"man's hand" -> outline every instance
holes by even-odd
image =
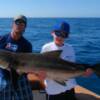
[[[41,71],[37,72],[29,72],[27,75],[28,80],[31,84],[32,89],[34,90],[35,89],[44,89],[45,87],[44,81],[46,76],[46,72],[44,71]],[[39,88],[37,88],[37,87],[38,87]]]
[[[28,79],[31,80],[36,80],[34,79],[41,80],[45,80],[46,76],[46,72],[44,71],[40,71],[36,72],[29,72],[27,75]]]
[[[37,77],[38,76],[40,80],[45,80],[46,76],[46,72],[44,71],[40,71],[37,73]]]

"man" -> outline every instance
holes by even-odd
[[[16,17],[15,17],[13,22],[12,29],[11,33],[7,34],[2,37],[1,36],[0,43],[0,48],[3,49],[15,52],[32,52],[32,46],[29,41],[26,40],[23,36],[23,34],[27,25],[27,20],[25,16],[21,15]]]
[[[13,68],[13,65],[12,68],[7,69],[9,70],[3,69],[1,67],[0,72],[0,100],[31,100],[33,99],[32,95],[32,91],[29,83],[27,79],[27,75],[25,74],[24,74],[20,76],[17,73]],[[15,17],[13,21],[12,27],[12,31],[8,34],[5,35],[0,38],[0,49],[8,50],[9,51],[18,53],[19,52],[32,52],[32,47],[31,43],[24,38],[23,35],[25,31],[27,24],[27,18],[25,16],[21,15],[20,15],[16,17]],[[11,67],[10,63],[9,66]]]
[[[58,50],[62,50],[62,52],[60,56],[60,59],[61,57],[64,61],[65,60],[72,62],[75,62],[75,53],[73,47],[67,43],[65,44],[64,42],[66,38],[68,38],[70,31],[70,27],[68,23],[64,21],[65,22],[62,22],[58,24],[55,26],[54,27],[53,32],[52,30],[53,42],[48,43],[43,46],[41,52],[42,53],[50,51]],[[76,100],[74,93],[74,87],[76,86],[76,82],[75,79],[68,79],[70,80],[66,81],[66,86],[63,86],[59,84],[52,80],[46,80],[46,91],[49,96],[49,100]]]

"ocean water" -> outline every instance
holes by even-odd
[[[100,18],[28,18],[28,22],[26,32],[25,30],[24,36],[32,43],[33,47],[33,52],[40,52],[41,49],[44,44],[48,42],[52,41],[51,31],[52,31],[54,25],[59,22],[63,20],[65,20],[70,24],[71,28],[71,30],[69,38],[65,40],[65,42],[70,44],[74,47],[76,55],[76,62],[80,63],[93,64],[100,63]],[[13,19],[9,18],[0,18],[0,35],[3,35],[10,32],[11,31],[12,23]]]

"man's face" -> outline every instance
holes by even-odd
[[[24,21],[22,20],[16,20],[13,24],[13,31],[16,33],[22,34],[25,30],[25,28],[26,26]]]

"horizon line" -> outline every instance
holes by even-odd
[[[28,18],[100,18],[100,17],[97,17],[93,16],[95,17],[89,16],[77,17],[34,17],[30,16],[32,17],[28,16],[29,17],[25,16]],[[14,18],[16,16],[12,17],[0,17],[1,18]]]

